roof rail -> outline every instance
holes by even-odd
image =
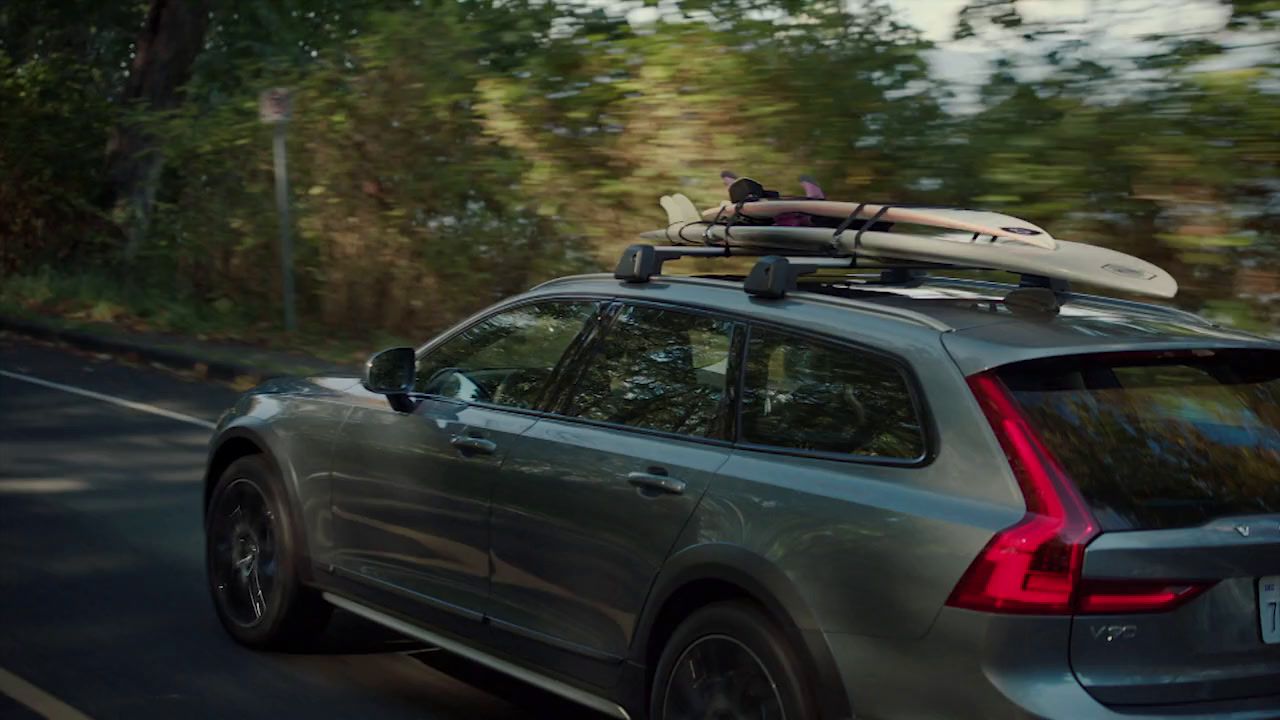
[[[1210,327],[1221,327],[1220,324],[1195,313],[1177,308],[1131,300],[1074,292],[1067,295],[1067,300],[1078,299],[1095,304],[1136,311],[1142,311],[1157,315],[1178,319]]]
[[[1163,305],[1068,290],[1058,295],[1062,303],[1077,301],[1127,310],[1144,312],[1195,323],[1211,327],[1220,327],[1220,324],[1193,312]],[[1007,291],[1011,288],[1009,284],[983,280],[937,276],[930,276],[929,282],[936,284],[971,287]]]

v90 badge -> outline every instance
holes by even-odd
[[[1138,626],[1134,625],[1093,625],[1090,629],[1093,639],[1110,643],[1119,640],[1131,640],[1137,638]]]

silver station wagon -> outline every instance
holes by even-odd
[[[246,394],[218,423],[205,476],[208,577],[218,615],[236,640],[257,648],[293,648],[319,633],[335,606],[621,719],[1008,718],[1280,718],[1280,345],[1165,307],[1080,294],[1045,278],[1022,277],[1022,286],[925,276],[915,271],[815,273],[784,258],[763,259],[751,274],[681,277],[662,274],[662,263],[683,253],[631,250],[614,274],[559,278],[486,310],[419,348],[388,349],[370,359],[364,378],[275,379]]]

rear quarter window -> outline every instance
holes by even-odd
[[[894,364],[873,354],[780,331],[751,328],[742,398],[742,436],[747,442],[784,448],[899,460],[919,460],[925,455],[925,438],[907,378]]]

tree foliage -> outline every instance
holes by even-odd
[[[931,45],[880,1],[693,0],[657,3],[658,19],[627,20],[638,5],[527,0],[220,0],[211,3],[204,39],[177,102],[141,107],[126,100],[148,3],[12,0],[0,7],[0,272],[17,277],[54,264],[61,270],[114,268],[119,284],[145,284],[180,302],[242,322],[274,323],[279,296],[269,131],[256,118],[256,97],[265,87],[288,86],[295,94],[295,116],[288,129],[303,324],[348,334],[429,332],[492,300],[559,273],[608,265],[637,232],[662,223],[655,198],[676,190],[711,205],[724,193],[717,174],[727,168],[785,187],[803,172],[819,176],[833,197],[986,206],[1027,217],[1066,237],[1115,247],[1169,266],[1185,287],[1179,302],[1260,326],[1275,319],[1280,277],[1276,272],[1280,144],[1274,33],[1277,10],[1269,0],[1224,0],[1224,27],[1189,36],[1151,37],[1141,57],[1110,58],[1087,37],[1024,16],[1017,0],[974,0],[961,12],[956,32],[1002,50],[969,107],[930,62]],[[105,155],[111,130],[124,122],[155,139],[154,218],[126,264],[108,201]],[[1240,44],[1258,46],[1246,65],[1231,59]]]

